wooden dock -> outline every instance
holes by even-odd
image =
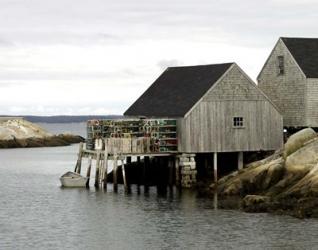
[[[118,186],[119,165],[121,165],[121,172],[123,179],[124,188],[126,192],[130,192],[129,180],[126,171],[127,166],[131,164],[132,157],[136,158],[138,163],[143,166],[143,179],[145,188],[145,192],[148,188],[146,182],[146,173],[149,167],[151,158],[165,157],[169,158],[168,166],[169,170],[169,185],[173,186],[175,175],[176,179],[180,179],[179,175],[179,171],[176,171],[176,161],[177,152],[151,152],[147,144],[140,144],[144,150],[133,150],[132,145],[137,144],[133,141],[141,139],[113,138],[107,138],[103,139],[102,148],[92,150],[86,149],[86,145],[84,143],[80,143],[77,161],[74,172],[81,174],[83,162],[84,157],[88,159],[88,164],[86,173],[86,177],[88,178],[86,186],[89,187],[90,177],[93,170],[95,167],[95,179],[94,186],[97,188],[104,188],[106,191],[108,182],[107,178],[110,164],[113,166],[112,173],[113,171],[113,189],[116,193]],[[140,161],[143,157],[143,163]]]

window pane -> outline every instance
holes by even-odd
[[[284,74],[284,57],[282,56],[278,56],[278,68],[279,74]]]
[[[233,117],[233,126],[236,127],[243,127],[244,126],[243,117]]]

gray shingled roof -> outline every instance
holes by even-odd
[[[290,38],[282,37],[281,39],[287,47],[306,76],[306,77],[311,78],[318,78],[318,38]]]
[[[123,114],[129,116],[164,117],[183,117],[197,102],[229,68],[234,63],[227,63],[225,64],[203,65],[196,66],[172,67],[167,68],[160,76],[141,96],[136,102]]]

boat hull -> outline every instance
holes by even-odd
[[[76,173],[72,172],[67,172],[67,173],[60,177],[61,185],[64,187],[86,187],[87,180],[88,178],[82,176]]]

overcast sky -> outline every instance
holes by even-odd
[[[269,0],[265,1],[247,0],[118,0],[114,1],[102,0],[0,0],[0,114],[19,115],[33,114],[38,115],[50,115],[65,114],[69,115],[88,114],[122,114],[128,107],[161,73],[166,67],[173,66],[220,63],[236,61],[254,81],[279,36],[295,36],[318,37],[318,4],[316,0]]]

